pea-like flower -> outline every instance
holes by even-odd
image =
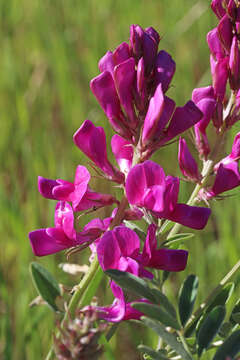
[[[129,203],[141,207],[143,207],[150,211],[158,218],[168,219],[194,229],[202,229],[206,225],[211,212],[210,208],[191,206],[184,204],[178,203],[179,183],[179,179],[171,176],[165,176],[163,169],[157,164],[149,160],[141,164],[135,165],[129,172],[126,182],[126,192]]]

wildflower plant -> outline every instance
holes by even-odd
[[[160,338],[157,350],[140,344],[139,349],[147,359],[198,359],[210,348],[213,360],[232,359],[240,352],[240,306],[238,302],[227,318],[225,305],[232,292],[234,284],[227,282],[239,267],[238,262],[208,297],[201,307],[192,314],[197,295],[198,279],[195,275],[188,276],[179,291],[179,300],[177,310],[164,293],[163,285],[171,272],[183,271],[187,265],[188,253],[184,240],[192,235],[181,231],[183,227],[198,230],[204,229],[211,214],[211,201],[223,196],[230,190],[240,185],[238,162],[240,155],[240,133],[237,133],[228,156],[223,155],[223,147],[230,129],[240,120],[240,2],[235,0],[213,0],[211,6],[218,19],[218,25],[206,35],[210,51],[211,85],[193,90],[192,97],[182,106],[177,106],[174,100],[167,95],[177,65],[169,53],[159,47],[160,37],[156,30],[151,27],[144,29],[138,25],[131,25],[129,42],[123,42],[113,51],[108,51],[99,61],[100,74],[90,81],[90,87],[115,133],[111,140],[111,148],[117,164],[108,160],[105,130],[86,119],[73,136],[74,144],[92,161],[92,167],[101,179],[121,188],[121,195],[104,194],[90,187],[91,174],[85,166],[78,164],[73,180],[38,178],[39,193],[45,198],[57,201],[54,218],[54,226],[33,231],[28,235],[35,256],[45,256],[64,250],[69,254],[89,247],[91,251],[90,265],[78,285],[73,288],[71,297],[68,301],[51,275],[36,262],[31,265],[34,282],[43,299],[63,317],[54,336],[54,344],[46,358],[77,359],[98,358],[104,350],[102,344],[110,340],[116,328],[111,323],[134,319],[152,329]],[[154,153],[179,140],[178,162],[183,179],[173,174],[166,174],[162,166],[151,159]],[[114,299],[111,305],[93,303],[92,299],[104,273],[111,278],[109,283]],[[113,207],[111,215],[105,219],[95,218],[79,229],[79,216],[109,206]],[[196,184],[192,194],[186,203],[179,202],[181,179]],[[192,131],[195,147],[200,160],[191,152],[185,136],[188,130]],[[65,299],[64,307],[59,304],[59,299]],[[145,222],[147,231],[141,226]]]

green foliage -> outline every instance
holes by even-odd
[[[211,310],[207,315],[203,322],[202,322],[197,334],[198,354],[200,357],[202,353],[202,351],[207,349],[218,332],[224,320],[226,313],[226,309],[222,306],[217,306]]]
[[[198,278],[194,275],[189,275],[187,279],[184,282],[180,290],[179,295],[179,304],[178,302],[179,313],[182,325],[184,326],[191,315],[197,295],[198,287]]]
[[[227,360],[225,359],[229,356],[231,358],[235,357],[238,353],[240,350],[240,330],[237,330],[230,335],[220,347],[217,351],[213,359],[214,360]]]
[[[161,308],[161,306],[153,304],[143,303],[137,303],[137,302],[132,304],[132,307],[138,310],[146,315],[151,318],[160,321],[163,325],[168,326],[174,328],[172,329],[180,330],[180,326],[177,320],[170,314],[166,311]]]
[[[43,266],[36,262],[32,262],[30,265],[30,269],[32,277],[33,282],[39,294],[46,302],[50,307],[52,309],[55,311],[59,311],[58,306],[57,308],[56,301],[57,297],[61,296],[61,291],[57,282],[54,278]]]

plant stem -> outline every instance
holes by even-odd
[[[192,357],[192,355],[185,340],[184,336],[182,332],[183,331],[179,331],[177,332],[180,339],[182,343],[184,348],[188,354]]]
[[[93,278],[99,267],[99,264],[98,259],[96,254],[95,257],[89,268],[88,272],[86,273],[78,285],[75,287],[75,291],[71,299],[68,307],[68,311],[66,312],[64,317],[63,322],[67,319],[68,315],[69,315],[74,318],[75,311],[82,296],[89,284]]]

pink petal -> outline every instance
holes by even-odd
[[[188,255],[188,252],[184,250],[177,250],[169,249],[161,248],[163,249],[155,250],[152,254],[152,256],[147,266],[157,269],[161,269],[162,270],[175,272],[182,271],[186,268]]]
[[[50,231],[50,235],[56,235],[53,237],[48,234],[47,229],[39,229],[29,233],[30,242],[32,247],[33,253],[37,256],[43,256],[53,254],[57,252],[61,251],[69,247],[73,246],[71,240],[68,244],[68,239],[64,233],[63,230],[59,229],[54,233]]]
[[[122,125],[124,121],[124,116],[121,110],[120,102],[117,94],[114,82],[112,75],[107,71],[105,71],[90,81],[90,86],[92,91],[99,103],[103,109],[111,124],[114,130],[122,135]]]
[[[132,163],[133,153],[133,149],[132,144],[123,138],[116,134],[112,137],[111,141],[111,145],[112,151],[120,168],[120,170],[124,173],[128,173],[131,167]]]
[[[218,168],[214,184],[211,190],[213,196],[219,195],[220,194],[226,191],[228,191],[240,185],[240,176],[237,162],[233,161],[233,162],[226,164],[220,164],[219,168]]]
[[[162,90],[161,83],[156,89],[154,95],[150,100],[148,109],[144,122],[142,137],[142,141],[144,145],[151,141],[152,137],[153,137],[164,108],[164,96]]]
[[[195,182],[199,182],[201,180],[201,176],[199,172],[197,163],[196,162],[188,148],[186,141],[182,138],[180,137],[179,141],[179,145],[178,160],[180,169],[183,175],[191,180]]]
[[[51,199],[57,200],[56,199],[52,192],[55,186],[57,186],[60,184],[55,180],[47,179],[40,176],[38,178],[38,188],[41,195],[46,198]]]
[[[118,243],[119,248],[121,252],[121,256],[127,257],[131,257],[135,258],[138,255],[140,247],[140,242],[139,238],[135,232],[129,228],[124,226],[119,226],[114,228],[114,234],[116,239]]]
[[[152,256],[152,253],[156,250],[157,246],[156,231],[157,228],[155,224],[151,224],[148,228],[147,236],[145,241],[143,249],[141,258],[141,262],[144,266],[148,266],[148,262],[149,263]]]
[[[200,101],[206,98],[209,98],[214,99],[214,90],[212,86],[206,86],[208,87],[203,87],[194,89],[192,93],[192,98],[193,102],[197,105],[199,102]]]
[[[129,59],[121,63],[114,68],[114,78],[115,84],[120,100],[122,106],[129,120],[129,126],[134,129],[137,125],[137,120],[134,108],[133,97],[133,89],[134,81],[136,76],[135,65],[135,61],[133,58],[129,58]]]
[[[183,107],[177,107],[173,115],[169,125],[166,132],[166,136],[164,140],[163,139],[163,143],[165,143],[169,141],[178,135],[182,133],[200,121],[202,117],[202,113],[198,108],[192,101],[188,101]]]
[[[207,34],[207,42],[210,50],[215,59],[219,59],[223,58],[225,56],[225,52],[222,43],[220,42],[218,29],[216,27]]]
[[[67,202],[61,201],[57,203],[55,211],[55,227],[57,228],[61,228],[64,232],[68,238],[73,239],[77,238],[76,237],[76,233],[74,227],[74,216],[73,211],[71,207]]]
[[[98,258],[100,265],[104,271],[108,269],[117,269],[121,254],[121,251],[119,247],[118,242],[113,232],[114,231],[107,231],[101,238],[98,243],[97,246],[97,252]]]
[[[162,86],[162,90],[165,94],[173,77],[176,69],[176,65],[172,58],[168,53],[163,50],[161,50],[158,54],[156,59],[155,68],[155,72],[154,77],[157,84],[161,84]]]
[[[213,57],[211,56],[210,55],[210,60],[211,70],[213,81],[213,85],[216,98],[220,100],[218,101],[223,101],[225,95],[228,76],[228,57],[215,61]]]
[[[107,156],[106,145],[106,139],[103,127],[96,127],[90,120],[86,120],[73,136],[74,142],[84,154],[88,156],[95,164],[113,180],[121,183],[124,179],[124,175],[114,168],[108,160]]]
[[[191,206],[184,204],[176,204],[175,208],[174,209],[171,213],[167,214],[166,213],[166,218],[173,221],[181,224],[187,227],[188,227],[199,230],[204,228],[206,225],[209,217],[212,211],[208,208]]]

